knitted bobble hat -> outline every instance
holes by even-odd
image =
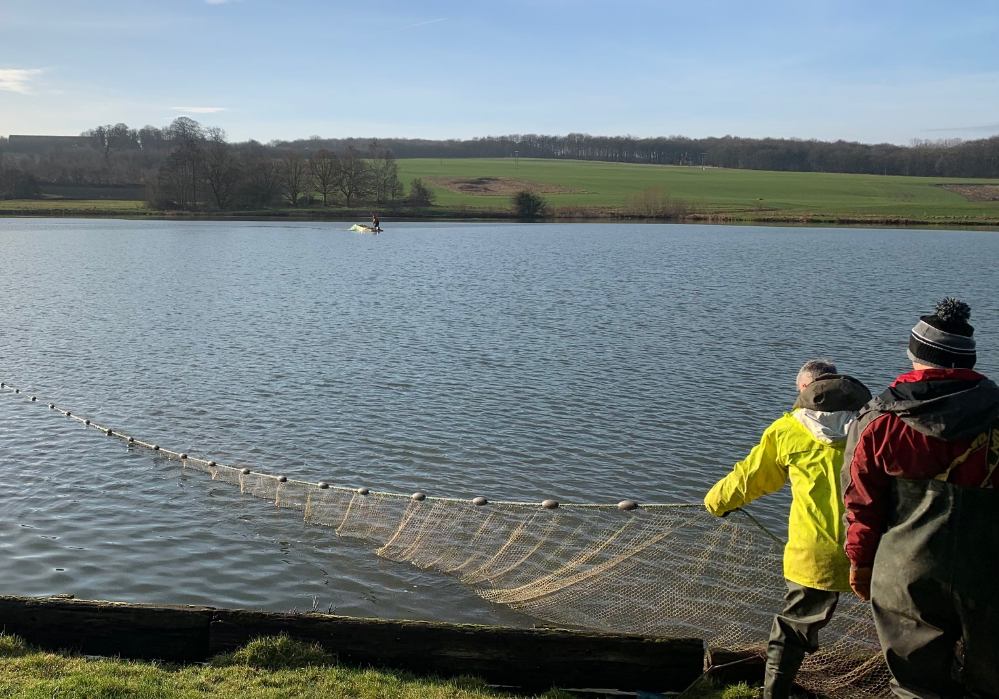
[[[911,331],[907,354],[912,361],[938,368],[973,368],[976,362],[976,344],[973,338],[974,328],[968,322],[971,310],[969,305],[953,297],[948,297],[938,303],[934,314],[921,316],[919,321]]]

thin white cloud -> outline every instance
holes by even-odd
[[[171,107],[173,111],[189,113],[204,114],[212,114],[227,111],[225,107],[185,106],[187,107]]]
[[[43,72],[41,69],[30,69],[0,68],[0,91],[6,91],[24,94],[30,93],[30,82]]]
[[[436,19],[428,20],[419,22],[401,27],[401,29],[406,29],[429,25],[447,21],[448,18],[438,18]]]
[[[233,4],[242,0],[205,0],[206,3],[210,5],[216,5]]]

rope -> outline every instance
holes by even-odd
[[[628,499],[618,503],[497,500],[456,498],[382,491],[298,480],[222,463],[139,439],[50,401],[48,409],[104,434],[153,452],[239,488],[240,492],[301,513],[304,520],[369,544],[380,557],[453,576],[490,602],[502,603],[550,624],[659,636],[689,635],[694,629],[710,647],[755,652],[772,622],[771,607],[780,599],[785,583],[775,563],[780,559],[781,540],[754,515],[741,509],[739,522],[711,517],[699,502],[638,504]],[[844,598],[824,635],[823,651],[806,659],[798,678],[806,688],[836,698],[887,697],[889,674],[878,646],[869,606]],[[40,399],[0,380],[0,389],[36,403]]]
[[[428,496],[422,493],[408,495],[404,493],[340,486],[322,481],[316,483],[297,480],[226,464],[208,458],[193,456],[185,452],[164,447],[152,442],[139,439],[124,432],[99,423],[53,402],[48,402],[48,408],[84,425],[85,428],[93,429],[126,442],[131,446],[139,447],[153,451],[168,458],[202,465],[211,468],[240,470],[245,474],[298,485],[313,486],[340,492],[442,503],[468,503],[467,499],[439,496]],[[672,503],[637,503],[628,499],[615,503],[562,503],[551,500],[536,502],[509,500],[491,500],[480,497],[472,500],[472,504],[480,506],[489,504],[516,507],[542,507],[546,509],[611,510],[629,511],[639,508],[646,510],[660,510],[704,507],[701,503],[684,502]],[[0,382],[0,389],[26,398],[32,402],[40,402],[36,395],[27,396],[19,389],[6,382]],[[781,542],[753,517],[742,511],[759,527],[776,541]]]
[[[741,513],[745,516],[761,530],[779,546],[781,547],[785,546],[785,542],[775,535],[754,516],[743,508],[740,508]]]

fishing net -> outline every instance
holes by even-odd
[[[338,535],[367,542],[380,557],[455,576],[485,599],[514,608],[550,624],[632,634],[703,637],[709,648],[762,656],[774,613],[780,609],[786,587],[781,574],[782,545],[749,514],[739,511],[724,519],[712,517],[698,504],[612,505],[473,501],[370,491],[302,481],[219,463],[138,440],[49,403],[49,407],[104,433],[179,461],[181,467],[239,488],[240,492],[296,513],[311,524],[328,527]],[[889,697],[889,674],[882,657],[868,606],[844,593],[830,625],[821,631],[821,649],[805,659],[797,682],[809,690],[831,697]]]

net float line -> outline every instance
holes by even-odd
[[[275,475],[256,470],[228,465],[211,458],[195,456],[177,449],[173,449],[135,437],[124,431],[102,424],[91,418],[81,415],[66,407],[52,402],[47,402],[48,409],[79,423],[88,429],[92,429],[125,442],[130,446],[146,449],[166,458],[181,461],[190,466],[200,467],[208,472],[212,469],[237,471],[243,475],[254,475],[261,478],[269,478],[281,483],[291,483],[302,486],[315,486],[319,489],[396,498],[406,498],[420,502],[468,502],[479,507],[489,505],[528,507],[539,507],[550,510],[561,508],[587,508],[628,512],[641,509],[704,507],[701,503],[640,503],[631,499],[623,499],[616,503],[598,503],[594,502],[568,503],[549,498],[536,502],[509,500],[492,500],[483,496],[466,499],[443,496],[431,496],[423,492],[408,494],[389,491],[372,490],[366,487],[352,487],[336,485],[326,481],[313,482],[289,479],[284,475]],[[23,397],[30,402],[43,402],[35,395],[29,395],[7,382],[0,382],[0,389]],[[757,520],[758,526],[763,527]]]
[[[485,599],[515,609],[550,624],[661,637],[698,636],[711,648],[763,655],[768,631],[786,590],[781,568],[783,544],[745,509],[723,519],[711,516],[700,503],[563,503],[550,499],[539,502],[438,497],[421,492],[406,494],[301,480],[229,464],[138,438],[54,402],[44,403],[49,411],[164,458],[178,461],[183,469],[199,470],[275,507],[297,510],[305,522],[331,528],[338,537],[362,541],[382,558],[455,577]],[[798,675],[798,683],[816,693],[839,699],[889,696],[889,677],[868,606],[844,594],[830,624],[823,631],[821,650],[807,656]],[[1,381],[0,389],[38,404],[39,398]]]

